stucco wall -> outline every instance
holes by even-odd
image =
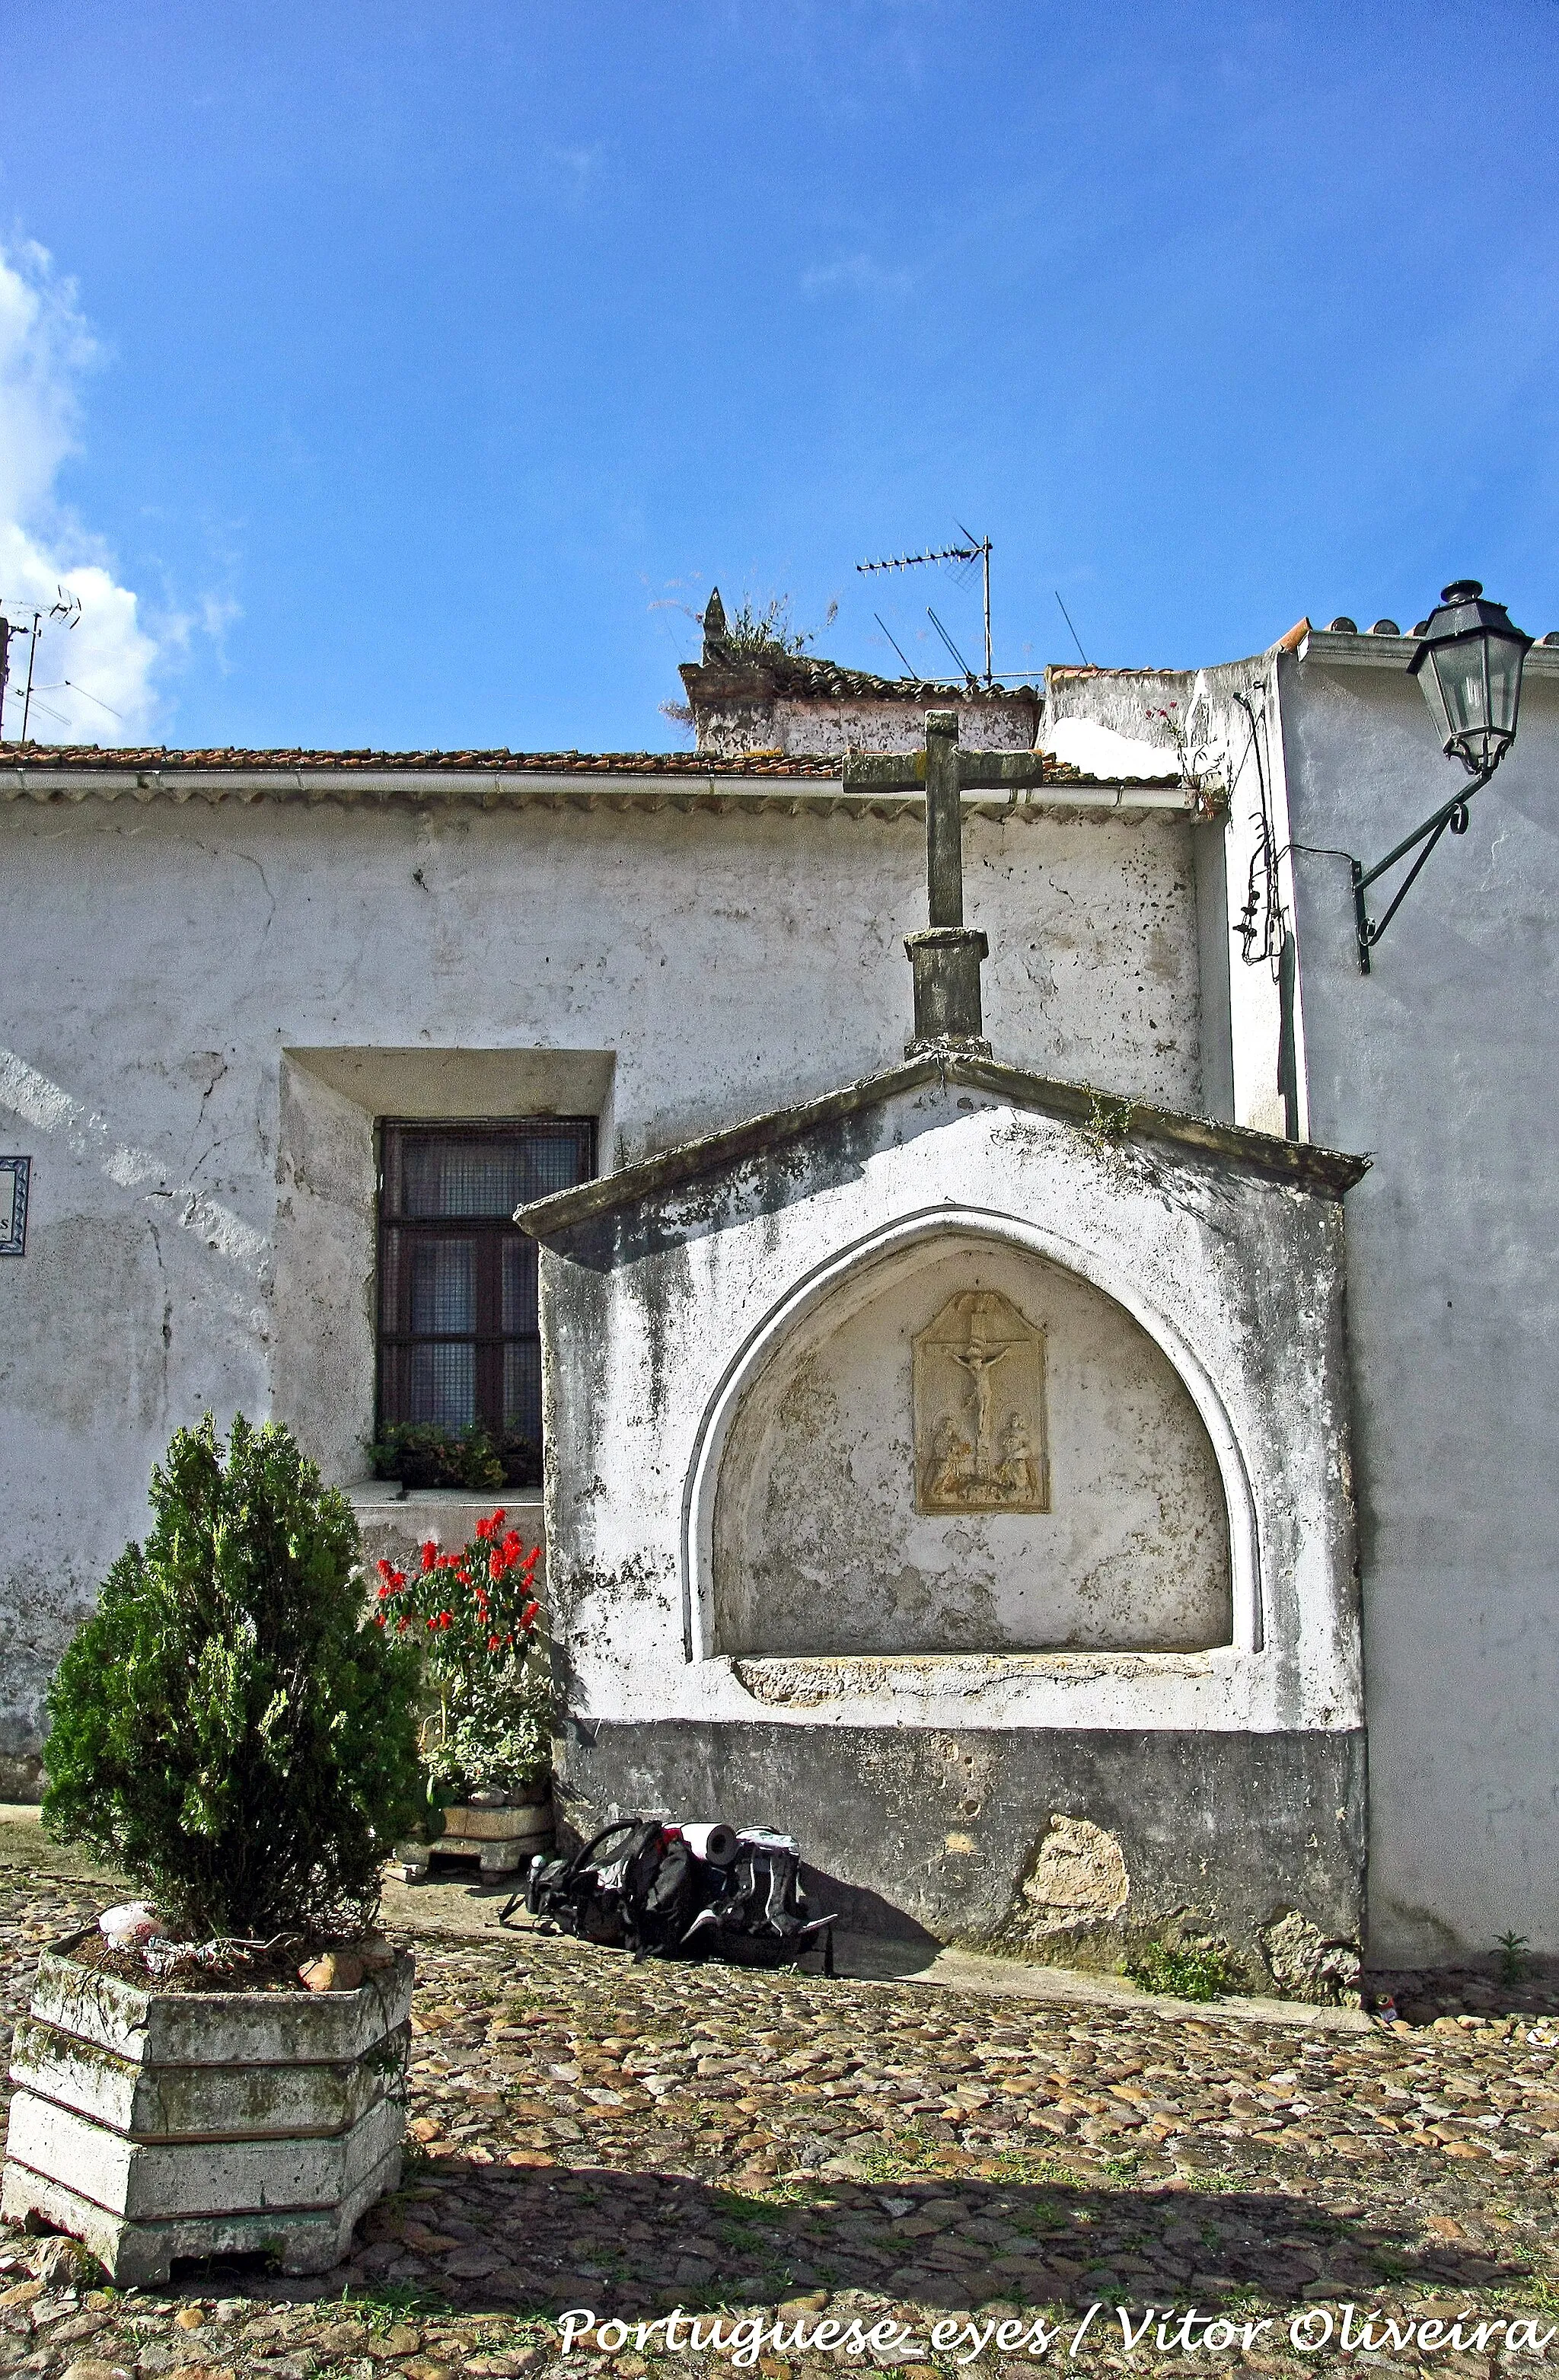
[[[1246,955],[1239,931],[1266,809],[1273,852],[1281,853],[1287,841],[1275,700],[1276,656],[1269,653],[1195,671],[1050,669],[1041,743],[1066,751],[1068,724],[1077,721],[1162,753],[1166,763],[1178,762],[1220,799],[1225,816],[1193,836],[1201,929],[1202,1112],[1280,1135],[1293,1127],[1278,1078],[1283,1019],[1276,953]]]
[[[839,759],[849,749],[909,752],[923,747],[927,708],[954,708],[959,713],[961,740],[967,747],[1012,751],[1033,749],[1042,704],[1033,690],[982,694],[972,700],[925,686],[900,698],[818,697],[778,690],[759,668],[736,678],[695,669],[684,673],[693,692],[697,749],[732,756],[779,751]]]
[[[333,1477],[359,1476],[372,1400],[373,1114],[512,1112],[527,1101],[600,1112],[608,1162],[865,1073],[900,1055],[911,1009],[901,936],[924,922],[924,832],[913,819],[452,808],[143,800],[0,805],[0,932],[5,992],[0,1148],[34,1159],[28,1254],[0,1262],[0,1791],[28,1783],[46,1675],[114,1553],[144,1525],[147,1474],[173,1427],[202,1412],[284,1415]],[[968,907],[994,945],[985,981],[989,1031],[1009,1058],[1174,1104],[1195,1105],[1200,1068],[1190,830],[1183,818],[968,823]],[[404,1056],[366,1070],[346,1061],[374,1048]],[[533,1052],[555,1062],[538,1089]]]
[[[1528,677],[1515,749],[1472,808],[1468,835],[1443,840],[1375,953],[1368,978],[1357,970],[1348,866],[1322,845],[1377,859],[1456,788],[1461,772],[1438,753],[1421,695],[1401,672],[1285,660],[1281,688],[1290,825],[1293,859],[1308,1125],[1315,1138],[1374,1152],[1373,1171],[1348,1201],[1348,1267],[1371,1761],[1371,1929],[1375,1954],[1393,1962],[1485,1951],[1508,1928],[1559,1954],[1559,1318],[1554,1086],[1559,1077],[1559,656],[1542,654]]]
[[[826,705],[781,697],[775,701],[772,716],[773,741],[784,751],[840,757],[848,749],[911,752],[925,745],[925,698],[907,699],[901,705],[831,703]],[[1032,750],[1039,712],[1039,702],[1032,697],[1021,700],[945,704],[958,710],[961,741],[972,748],[1009,751]],[[700,741],[723,749],[712,735]]]
[[[554,1637],[570,1714],[562,1791],[575,1827],[694,1788],[792,1829],[843,1884],[931,1928],[1078,1953],[1090,1928],[1028,1931],[1023,1879],[1057,1815],[1112,1835],[1131,1889],[1107,1912],[1106,1941],[1183,1916],[1219,1926],[1260,1969],[1262,1931],[1286,1908],[1348,1938],[1360,1923],[1363,1779],[1341,1297],[1342,1211],[1333,1197],[1218,1153],[1067,1123],[953,1066],[747,1157],[701,1160],[697,1177],[547,1231],[541,1257],[549,1444],[546,1493]],[[1035,1297],[1033,1263],[1066,1273],[1080,1319],[1111,1298],[1155,1344],[1206,1432],[1228,1514],[1233,1611],[1227,1643],[1195,1650],[970,1648],[732,1650],[720,1634],[718,1513],[728,1463],[743,1495],[743,1406],[776,1364],[795,1379],[836,1295],[871,1306],[878,1268],[931,1266],[906,1321],[979,1267]],[[961,1838],[985,1872],[925,1874],[925,1852],[958,1822],[938,1778],[968,1757],[991,1831]],[[944,1537],[945,1562],[927,1599],[959,1612],[989,1577],[988,1542],[971,1526]],[[817,1471],[840,1488],[852,1462],[857,1417],[816,1444]],[[817,1595],[849,1596],[852,1545],[818,1546]],[[792,1521],[766,1508],[742,1525],[750,1555]],[[1099,1410],[1079,1369],[1061,1367],[1082,1432]],[[852,1768],[874,1779],[869,1792],[846,1791]],[[1202,1882],[1185,1888],[1192,1843]],[[1057,1407],[1057,1443],[1074,1420]]]
[[[542,1244],[548,1536],[554,1613],[585,1713],[602,1718],[749,1718],[755,1700],[808,1722],[820,1711],[871,1723],[1201,1727],[1227,1730],[1356,1726],[1360,1720],[1341,1293],[1342,1208],[1325,1196],[1023,1111],[955,1077],[909,1092],[768,1157]],[[1168,1355],[1214,1445],[1229,1516],[1235,1621],[1230,1645],[1193,1654],[909,1655],[894,1663],[891,1692],[876,1658],[743,1660],[717,1649],[711,1582],[717,1483],[746,1390],[828,1296],[879,1260],[926,1246],[936,1258],[977,1238],[1058,1265],[1124,1307]]]
[[[1208,1434],[1162,1349],[1119,1307],[1078,1276],[1014,1250],[949,1235],[857,1275],[786,1342],[744,1399],[722,1463],[712,1561],[716,1642],[722,1652],[821,1654],[1053,1647],[1198,1649],[1228,1642],[1232,1628],[1227,1514]],[[1048,1511],[940,1513],[916,1509],[912,1342],[959,1293],[996,1291],[1043,1335]]]

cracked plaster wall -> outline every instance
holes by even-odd
[[[561,1806],[576,1833],[639,1805],[785,1827],[864,1922],[1004,1944],[1026,1954],[1114,1957],[1136,1933],[1186,1921],[1216,1929],[1263,1977],[1262,1929],[1295,1909],[1328,1940],[1355,1941],[1360,1924],[1364,1775],[1341,1302],[1342,1213],[1332,1198],[1254,1175],[1236,1160],[1102,1135],[980,1091],[933,1083],[557,1235],[541,1251],[547,1330],[548,1522],[554,1646],[567,1701]],[[871,1490],[808,1505],[808,1474],[872,1446],[856,1415],[833,1437],[825,1397],[787,1398],[845,1307],[868,1318],[857,1343],[824,1354],[845,1380],[859,1352],[877,1382],[901,1366],[902,1330],[978,1265],[1024,1305],[1057,1268],[1058,1379],[1077,1400],[1078,1457],[1121,1461],[1139,1493],[1153,1467],[1126,1443],[1134,1429],[1178,1429],[1185,1472],[1195,1442],[1171,1386],[1100,1309],[1105,1296],[1128,1304],[1198,1406],[1230,1513],[1233,1622],[1224,1642],[1190,1650],[956,1642],[946,1649],[831,1649],[852,1599],[876,1629],[892,1543],[875,1550]],[[1020,1887],[1057,1816],[1113,1836],[1130,1883],[1127,1899],[1051,1927]],[[719,1599],[772,1591],[807,1597],[808,1649],[733,1650]],[[969,1589],[1011,1592],[976,1532],[937,1527],[931,1612],[969,1611]],[[771,1505],[763,1477],[771,1429],[804,1441],[792,1499]],[[1160,1617],[1183,1583],[1149,1550],[1142,1567]],[[1111,1359],[1088,1384],[1070,1362],[1092,1340]],[[1071,1416],[1053,1407],[1059,1479]],[[1137,1588],[1130,1565],[1114,1583],[1127,1602]]]
[[[722,1463],[712,1566],[717,1644],[730,1654],[846,1654],[1047,1647],[1194,1650],[1229,1642],[1232,1627],[1227,1513],[1208,1434],[1162,1349],[1117,1305],[1063,1269],[999,1246],[951,1238],[871,1270],[788,1340],[745,1398]],[[930,1514],[915,1511],[912,1341],[957,1293],[994,1289],[1044,1334],[1051,1510],[1039,1513]]]
[[[741,701],[698,708],[696,748],[729,757],[772,750],[840,759],[849,748],[909,753],[925,744],[925,714],[932,699],[924,695],[899,702],[816,700],[780,695],[766,702]],[[1031,751],[1040,710],[1036,697],[966,703],[937,698],[935,707],[958,709],[961,741],[971,749]]]
[[[33,1782],[46,1675],[114,1555],[146,1524],[145,1482],[173,1427],[205,1410],[286,1417],[333,1477],[359,1476],[371,1402],[371,1105],[391,1096],[287,1072],[286,1050],[535,1051],[604,1053],[611,1089],[597,1090],[609,1164],[872,1071],[900,1056],[911,1008],[901,937],[924,919],[924,835],[917,820],[355,807],[87,801],[0,811],[0,947],[6,954],[0,1146],[34,1159],[27,1256],[0,1262],[0,1791]],[[986,1017],[1004,1057],[1173,1105],[1197,1105],[1200,1059],[1190,828],[1161,816],[1005,825],[972,819],[966,830],[970,916],[991,935]]]

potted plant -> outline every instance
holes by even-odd
[[[534,1440],[509,1430],[495,1435],[479,1422],[459,1430],[427,1423],[393,1423],[384,1425],[367,1447],[375,1478],[398,1481],[405,1489],[492,1489],[503,1487],[536,1487],[541,1483],[540,1449]]]
[[[17,2028],[3,2213],[38,2216],[82,2240],[119,2283],[168,2277],[172,2258],[268,2250],[291,2272],[322,2270],[340,2258],[358,2214],[400,2179],[412,1962],[373,1935],[385,1850],[418,1807],[416,1660],[364,1612],[357,1528],[344,1497],[325,1489],[284,1427],[236,1422],[224,1447],[209,1415],[196,1431],[179,1430],[151,1482],[151,1532],[111,1568],[96,1611],[67,1646],[50,1692],[44,1824],[123,1870],[147,1896],[43,1954],[29,2017]]]
[[[539,1629],[540,1606],[531,1592],[540,1548],[526,1550],[501,1508],[477,1524],[475,1536],[459,1552],[442,1553],[432,1539],[422,1546],[419,1566],[408,1573],[380,1560],[376,1615],[384,1629],[419,1647],[425,1697],[421,1754],[431,1815],[424,1831],[439,1836],[441,1848],[477,1858],[484,1876],[500,1877],[543,1847],[550,1834],[550,1778],[553,1707],[549,1659]],[[408,1877],[427,1871],[428,1846],[409,1841],[397,1847],[396,1861]]]

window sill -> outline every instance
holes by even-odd
[[[369,1480],[344,1484],[341,1490],[357,1514],[465,1505],[482,1515],[502,1503],[506,1510],[534,1509],[539,1512],[544,1499],[540,1488],[502,1488],[477,1490],[461,1487],[406,1490],[394,1481]]]

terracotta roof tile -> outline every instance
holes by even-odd
[[[508,750],[411,750],[272,748],[192,748],[69,746],[33,742],[0,744],[0,766],[174,771],[183,769],[396,771],[566,774],[815,777],[838,779],[838,763],[815,756],[764,752],[732,758],[685,750],[672,753],[519,752]]]
[[[713,705],[724,698],[747,697],[857,700],[968,707],[1023,703],[1038,708],[1044,692],[1033,684],[988,686],[977,682],[885,677],[871,672],[852,669],[822,657],[791,654],[771,648],[759,654],[682,664],[679,673],[695,704]]]
[[[33,742],[0,744],[0,768],[173,772],[187,771],[381,772],[396,771],[542,775],[770,778],[839,782],[839,758],[767,750],[731,756],[692,751],[668,753],[514,752],[508,749],[404,751],[217,747],[202,748],[66,746]],[[1098,782],[1072,765],[1046,755],[1045,782],[1083,784]]]

